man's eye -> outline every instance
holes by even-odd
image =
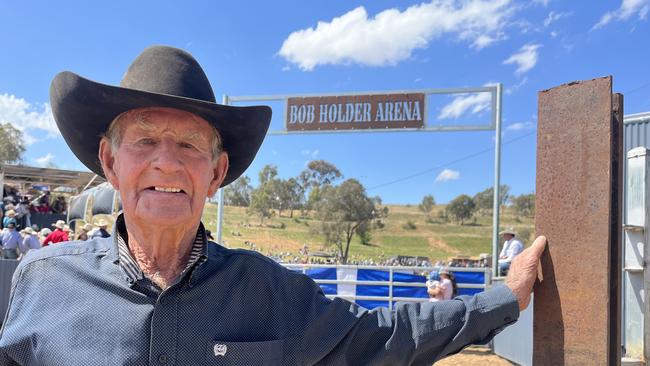
[[[193,145],[189,143],[182,142],[178,144],[180,145],[179,146],[183,147],[184,148],[194,148],[194,146]]]
[[[146,138],[139,140],[139,143],[145,145],[153,145],[155,144],[155,140],[150,138]]]

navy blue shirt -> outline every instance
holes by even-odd
[[[134,278],[120,264],[118,234],[110,238],[98,238],[81,242],[70,242],[29,252],[14,274],[11,299],[0,336],[0,365],[316,365],[427,365],[472,343],[485,343],[506,325],[515,321],[519,314],[516,298],[507,287],[501,286],[472,297],[463,296],[451,301],[424,303],[398,303],[392,312],[383,307],[370,311],[340,299],[331,300],[325,297],[317,284],[302,274],[290,271],[258,253],[242,250],[230,250],[217,245],[204,245],[203,258],[189,267],[177,281],[162,292],[144,278]]]

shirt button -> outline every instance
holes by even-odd
[[[512,318],[510,317],[505,317],[504,321],[508,323],[512,321]]]
[[[160,354],[158,358],[158,362],[161,364],[166,364],[168,361],[168,357],[164,354]]]
[[[169,304],[169,302],[170,300],[166,297],[162,298],[161,297],[160,301],[159,301],[161,305],[165,305]]]

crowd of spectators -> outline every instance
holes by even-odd
[[[15,190],[8,190],[0,206],[1,217],[0,224],[1,228],[0,235],[0,251],[2,259],[21,259],[27,252],[46,246],[73,240],[86,240],[98,237],[109,237],[108,223],[105,219],[100,220],[94,225],[88,223],[79,227],[76,234],[64,220],[58,220],[49,227],[39,228],[37,224],[32,224],[30,220],[31,213],[36,212],[47,214],[65,214],[66,206],[64,197],[59,196],[51,201],[49,191],[37,198],[30,200],[28,196],[19,196]]]
[[[461,258],[455,258],[448,260],[444,260],[431,261],[428,257],[402,256],[395,256],[387,258],[384,253],[381,253],[378,258],[365,258],[356,254],[351,255],[346,262],[347,265],[372,266],[398,266],[421,267],[425,268],[436,267],[473,268],[485,268],[490,267],[489,257],[483,254],[479,259]],[[293,264],[340,265],[342,262],[336,251],[320,252],[312,252],[306,244],[296,252],[284,250],[279,250],[277,246],[264,250],[251,241],[245,241],[244,243],[247,249],[259,252],[271,258],[280,263]]]

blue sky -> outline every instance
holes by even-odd
[[[650,111],[649,24],[647,20],[650,0],[582,1],[538,0],[534,1],[480,0],[419,2],[415,1],[288,1],[206,2],[196,1],[28,2],[0,1],[0,122],[10,122],[25,132],[28,144],[23,163],[37,166],[52,163],[63,169],[87,170],[70,152],[57,130],[49,109],[48,85],[55,74],[66,69],[100,82],[117,85],[129,64],[147,45],[164,44],[187,49],[201,62],[219,99],[224,95],[308,94],[483,86],[504,83],[502,180],[515,195],[535,190],[535,155],[537,92],[569,81],[613,75],[615,91],[625,93],[625,114]],[[473,194],[493,185],[494,131],[473,132],[378,133],[268,136],[248,174],[255,183],[258,171],[266,164],[277,164],[281,178],[296,176],[310,159],[324,159],[336,164],[347,178],[358,178],[372,194],[381,196],[388,203],[418,203],[425,194],[433,194],[438,202],[446,202],[462,193]],[[430,124],[488,123],[490,114],[484,96],[476,95],[430,97],[428,119]],[[284,113],[281,102],[271,104],[277,117]],[[274,117],[273,128],[281,128],[279,119]]]

